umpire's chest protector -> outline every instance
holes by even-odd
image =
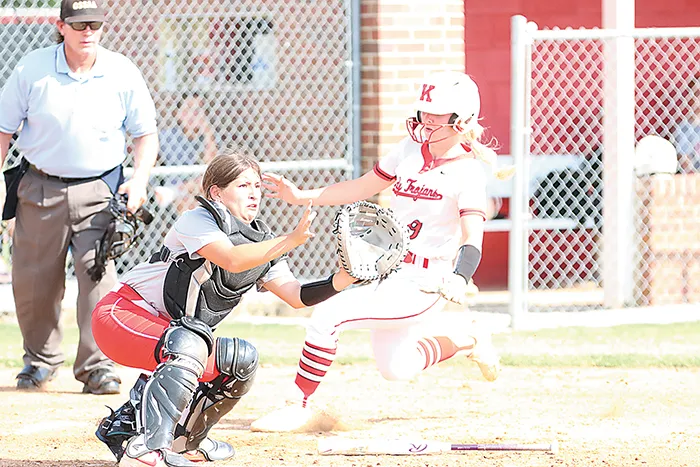
[[[213,328],[228,315],[240,302],[242,294],[249,290],[258,280],[265,275],[275,261],[238,273],[231,273],[205,259],[191,259],[186,252],[173,260],[166,274],[163,293],[165,308],[173,319],[178,319],[184,316],[195,316]],[[214,216],[219,227],[225,232],[234,245],[259,242],[273,238],[269,228],[261,221],[255,220],[249,225],[241,221],[227,211],[223,211],[207,200],[197,195],[196,200]],[[163,250],[155,255],[163,257]]]

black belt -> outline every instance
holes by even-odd
[[[29,167],[32,171],[41,177],[46,179],[60,181],[60,182],[69,184],[74,183],[80,183],[92,181],[99,179],[105,174],[114,169],[112,169],[102,174],[94,176],[88,177],[65,177],[52,175],[45,172],[36,167],[34,164],[30,164]]]

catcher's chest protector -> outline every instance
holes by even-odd
[[[184,316],[194,316],[213,328],[227,316],[239,303],[242,295],[252,287],[258,279],[265,275],[275,261],[238,273],[231,273],[202,258],[193,260],[185,252],[173,260],[166,274],[163,293],[165,307],[172,319],[178,319]],[[196,199],[214,216],[219,227],[225,232],[234,245],[259,242],[273,238],[269,228],[261,221],[255,219],[249,226],[227,212],[222,212],[211,202],[197,195]],[[161,251],[153,255],[151,261],[168,261],[168,250],[164,246]]]

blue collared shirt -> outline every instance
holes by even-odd
[[[159,131],[160,159],[162,165],[186,165],[207,164],[205,159],[207,146],[205,138],[201,133],[192,139],[188,138],[183,129],[179,124],[173,126],[164,128]],[[213,135],[214,143],[218,148],[222,143],[216,134]]]
[[[40,169],[52,175],[71,177],[88,177],[98,175],[124,162],[126,153],[126,132],[134,138],[157,132],[155,107],[147,86],[138,68],[126,56],[98,47],[96,63],[88,73],[80,74],[73,73],[67,65],[63,43],[31,52],[20,61],[0,94],[0,132],[13,133],[22,126],[17,144],[25,158]]]
[[[688,159],[691,170],[696,171],[700,171],[700,126],[688,120],[685,120],[679,123],[673,135],[675,142],[677,151],[680,157]]]

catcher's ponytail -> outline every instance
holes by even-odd
[[[465,134],[469,145],[477,158],[488,164],[492,168],[495,177],[500,180],[506,180],[512,177],[515,172],[515,166],[511,165],[500,168],[497,168],[497,156],[494,148],[497,147],[497,142],[494,137],[489,141],[485,143],[481,141],[484,129],[479,123],[474,123],[471,127]]]

